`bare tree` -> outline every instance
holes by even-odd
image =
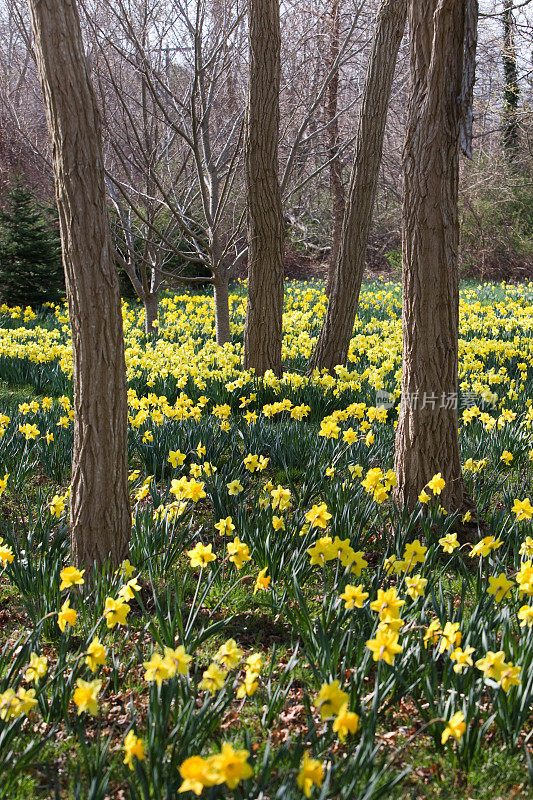
[[[282,71],[281,102],[282,120],[280,142],[281,186],[286,216],[292,225],[306,234],[306,220],[310,219],[317,200],[324,198],[329,207],[332,196],[325,183],[332,163],[340,176],[343,159],[352,146],[355,138],[352,133],[349,112],[360,99],[359,82],[356,76],[348,77],[355,69],[358,57],[366,50],[367,38],[362,14],[365,4],[359,0],[344,0],[344,15],[339,4],[335,16],[338,35],[330,26],[332,0],[317,0],[304,10],[297,3],[298,15],[284,13],[282,20]],[[332,132],[337,146],[331,151]],[[330,113],[334,105],[336,109],[335,114]],[[331,206],[327,214],[331,218]],[[329,105],[330,112],[324,110]],[[343,120],[346,129],[342,130]]]
[[[198,285],[211,284],[214,291],[217,340],[221,345],[230,338],[229,283],[246,257],[243,157],[242,152],[246,71],[244,3],[222,0],[81,0],[92,78],[103,120],[104,150],[109,195],[115,213],[111,214],[117,257],[145,306],[148,333],[157,314],[158,291],[165,281],[175,284],[180,279]],[[331,122],[321,115],[331,77],[349,68],[366,44],[363,23],[358,22],[362,6],[361,0],[344,0],[347,9],[342,19],[339,55],[334,63],[324,57],[325,12],[332,0],[313,0],[309,9],[284,2],[283,124],[280,137],[280,163],[282,167],[282,194],[288,217],[308,242],[306,208],[316,193],[327,204],[327,189],[322,193],[322,173],[327,174],[331,159],[324,145]],[[32,60],[21,84],[22,109],[17,115],[12,103],[7,103],[7,120],[39,158],[48,156],[42,135],[34,135],[34,120],[43,120],[38,96],[30,109],[31,81],[35,72]],[[20,0],[13,0],[14,15],[22,44],[27,40],[26,22]],[[343,94],[333,126],[340,122],[355,100],[350,89]],[[351,148],[352,134],[339,141],[338,160]],[[3,42],[0,28],[0,73],[2,68]],[[320,222],[326,233],[328,221]],[[4,100],[0,81],[0,103]]]
[[[414,507],[421,491],[435,473],[441,473],[446,483],[440,502],[449,511],[461,509],[463,501],[463,484],[459,454],[457,398],[458,386],[458,333],[459,311],[458,250],[458,193],[461,92],[463,69],[465,0],[429,0],[424,4],[411,0],[409,11],[411,66],[411,85],[404,155],[405,188],[403,222],[403,341],[402,398],[396,437],[395,469],[398,482],[396,496],[400,504]]]
[[[227,298],[231,276],[239,274],[246,258],[243,134],[247,70],[245,0],[79,0],[92,79],[103,121],[103,146],[117,255],[147,309],[148,331],[155,316],[158,292],[165,285],[175,286],[179,278],[201,278],[191,285],[211,284],[215,295],[221,343],[230,335]],[[352,112],[360,107],[371,46],[371,32],[380,0],[284,0],[280,5],[282,44],[279,153],[282,199],[287,226],[286,265],[298,263],[332,262],[339,232],[341,175],[346,175],[356,138]],[[511,226],[502,226],[500,214],[486,216],[487,203],[504,207],[529,168],[531,149],[531,6],[515,0],[512,9],[512,29],[520,102],[514,117],[520,128],[520,169],[510,169],[503,156],[502,137],[505,79],[502,67],[502,25],[504,0],[484,0],[479,17],[477,81],[464,134],[475,143],[476,159],[464,169],[461,187],[463,266],[474,269],[481,261],[491,270],[509,262],[527,270],[530,258],[517,252]],[[29,44],[27,0],[0,0],[0,171],[7,180],[11,172],[21,170],[40,199],[50,198],[53,170],[38,75]],[[400,238],[402,182],[401,152],[407,105],[407,60],[401,48],[390,101],[367,256],[367,267],[385,269],[398,260]],[[474,65],[475,24],[464,54]],[[467,66],[461,98],[464,104],[469,80]],[[477,12],[477,4],[470,0],[466,9]]]
[[[29,46],[30,36],[19,30],[17,10],[15,4],[9,4],[4,13],[0,12],[0,189],[4,189],[14,174],[23,175],[25,182],[38,197],[48,199],[52,191],[52,169],[48,162],[48,152],[44,157],[36,151],[32,143],[34,139],[47,139],[46,121],[42,104],[42,95],[32,53]]]
[[[279,98],[281,69],[281,45],[279,0],[248,0],[250,56],[246,125],[246,172],[248,227],[248,300],[246,316],[244,346],[244,366],[262,376],[268,369],[281,376],[282,322],[284,287],[284,224],[279,177],[278,148],[280,112]]]
[[[110,559],[113,564],[120,563],[128,553],[131,522],[127,477],[127,408],[125,359],[120,297],[112,250],[107,211],[99,119],[84,52],[79,17],[74,0],[29,0],[38,66],[41,78],[53,151],[56,189],[73,346],[73,373],[75,414],[70,516],[73,559],[77,565],[89,569]]]
[[[213,284],[218,344],[230,340],[229,283],[249,252],[243,237],[244,216],[241,148],[244,111],[244,9],[229,0],[196,0],[186,4],[173,0],[107,0],[87,9],[89,24],[95,32],[96,48],[95,68],[107,75],[99,81],[105,121],[110,192],[123,228],[122,239],[132,241],[131,226],[144,242],[150,239],[150,231],[158,243],[153,253],[177,256],[205,267],[209,275],[200,282]],[[319,153],[315,164],[307,155],[329,130],[330,121],[316,124],[332,77],[363,45],[351,47],[360,9],[358,4],[352,22],[343,30],[337,58],[325,68],[319,60],[314,79],[307,86],[304,72],[301,89],[294,93],[295,77],[288,72],[285,79],[287,123],[281,133],[282,195],[288,206],[301,186],[311,182],[330,165]],[[291,37],[291,24],[295,18],[286,8],[287,54],[295,58],[309,51],[316,14],[311,15],[294,46]],[[152,149],[145,147],[144,116],[138,87],[144,82],[149,97]],[[129,249],[126,256],[128,274],[143,268],[143,256]],[[145,204],[155,210],[158,224],[150,223]],[[155,198],[143,189],[149,174]],[[164,263],[156,266],[157,275],[165,275]],[[95,22],[103,4],[108,13]],[[341,118],[345,108],[340,107],[333,125]],[[187,245],[176,251],[176,239]],[[338,149],[339,158],[351,140]],[[157,123],[158,138],[154,139],[154,119]],[[155,271],[147,264],[148,276]]]
[[[130,186],[134,184],[138,190],[136,194],[142,213],[142,219],[133,219],[131,202],[125,204],[112,179],[107,183],[120,225],[125,252],[120,261],[145,309],[145,331],[148,336],[157,332],[158,302],[159,292],[163,279],[164,250],[157,235],[161,205],[158,199],[155,176],[165,147],[164,134],[151,97],[142,63],[138,63],[134,74],[130,76],[129,92],[122,84],[122,104],[135,93],[139,111],[128,115],[130,121],[135,120],[135,127],[125,124],[122,129],[129,146],[124,151],[124,142],[117,138],[117,131],[114,125],[108,140],[125,173],[131,176]],[[152,49],[150,45],[150,17],[154,10],[147,1],[137,3],[137,35],[145,58],[152,58]],[[134,153],[136,158],[133,165],[131,157]],[[137,51],[136,56],[140,60],[141,56]],[[112,87],[117,88],[116,79]],[[171,235],[167,225],[167,236]],[[106,109],[106,102],[101,104]]]
[[[241,193],[234,191],[241,158],[244,109],[238,87],[241,27],[244,16],[239,5],[225,0],[195,0],[189,4],[173,0],[105,0],[106,14],[98,19],[97,9],[86,8],[104,78],[100,77],[102,104],[108,97],[105,120],[108,161],[108,184],[127,248],[123,266],[139,294],[157,302],[157,291],[164,277],[213,286],[217,343],[222,345],[231,339],[229,312],[229,283],[247,253],[242,233],[244,210]],[[174,270],[169,274],[168,263],[173,260],[203,266],[205,277]],[[134,248],[134,239],[143,243],[142,249]]]
[[[349,195],[344,218],[339,255],[333,275],[327,312],[316,347],[309,364],[309,370],[325,368],[333,372],[336,365],[346,363],[364,271],[367,246],[377,187],[387,113],[398,51],[404,32],[408,0],[383,0],[379,7],[362,102]]]

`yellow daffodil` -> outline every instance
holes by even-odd
[[[305,752],[300,765],[300,769],[297,778],[297,784],[307,798],[311,798],[311,793],[313,786],[321,787],[324,779],[324,768],[321,762],[310,757],[308,752]]]
[[[72,699],[77,707],[77,714],[79,715],[86,711],[93,716],[97,715],[98,707],[98,695],[102,685],[102,681],[97,679],[89,682],[78,678],[76,684],[76,688]]]
[[[455,713],[447,723],[441,737],[441,743],[445,744],[450,737],[454,738],[458,741],[460,741],[466,729],[466,722],[463,713],[459,711]]]
[[[134,770],[134,758],[142,762],[145,758],[145,750],[143,741],[140,737],[136,736],[134,732],[131,729],[125,737],[123,748],[124,746],[125,755],[123,761],[124,764],[128,765],[130,770]]]

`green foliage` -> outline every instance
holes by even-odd
[[[402,258],[402,254],[401,249],[394,249],[384,254],[384,256],[390,264],[391,270],[396,274],[401,274]]]
[[[28,188],[17,177],[6,197],[5,209],[0,216],[0,298],[5,304],[24,306],[39,306],[46,302],[56,302],[64,291],[64,276],[61,262],[60,243],[57,231],[52,221],[53,212],[44,210],[39,207]]]

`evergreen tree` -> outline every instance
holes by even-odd
[[[37,306],[47,301],[56,302],[64,290],[64,275],[61,261],[60,240],[50,220],[37,204],[28,188],[24,186],[20,179],[16,179],[8,194],[5,210],[0,213],[0,297],[1,301],[10,305]]]

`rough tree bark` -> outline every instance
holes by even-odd
[[[150,289],[146,294],[143,301],[145,312],[145,333],[147,337],[157,335],[158,329],[156,323],[158,319],[158,315],[159,297],[158,290],[153,291]]]
[[[515,43],[515,23],[513,11],[514,5],[513,0],[504,0],[504,7],[502,17],[504,37],[502,56],[504,76],[504,94],[503,123],[503,143],[505,154],[511,165],[518,155],[520,143],[520,137],[518,113],[519,100],[518,70]]]
[[[326,67],[328,71],[333,70],[326,94],[325,114],[328,125],[327,131],[330,184],[332,207],[333,226],[326,295],[330,295],[340,247],[345,207],[345,194],[342,176],[342,164],[338,154],[340,142],[338,112],[338,103],[340,71],[337,62],[340,51],[340,38],[341,0],[331,0],[331,6],[329,16],[329,34],[330,38],[329,55]]]
[[[398,503],[413,508],[420,492],[433,475],[440,472],[446,483],[439,502],[449,511],[462,509],[463,485],[459,452],[457,411],[459,294],[457,261],[459,232],[458,209],[458,190],[461,90],[463,71],[465,0],[429,0],[424,4],[411,0],[409,9],[411,86],[404,153],[403,260],[403,352],[402,399],[396,437],[395,469],[398,481],[396,496]]]
[[[131,526],[127,479],[127,406],[123,330],[118,280],[113,257],[107,211],[99,119],[84,52],[79,17],[74,0],[29,0],[37,59],[44,96],[53,150],[56,189],[73,346],[73,373],[75,414],[70,517],[73,561],[79,566],[91,571],[94,563],[102,564],[109,559],[115,566],[127,556]]]
[[[339,254],[332,281],[327,311],[314,352],[311,357],[308,368],[310,372],[316,368],[334,372],[335,366],[346,362],[358,304],[381,161],[383,141],[388,108],[398,51],[405,28],[407,0],[382,0],[378,12],[367,74],[365,80],[349,193],[344,217]]]
[[[229,312],[229,281],[223,274],[222,276],[213,278],[213,288],[215,311],[215,318],[216,340],[217,345],[222,346],[231,341],[230,313]]]
[[[246,157],[245,155],[248,222],[248,298],[244,342],[244,369],[254,369],[259,376],[271,369],[277,376],[282,374],[282,320],[284,289],[284,226],[279,178],[278,149],[280,109],[279,100],[281,65],[281,45],[279,0],[248,0],[249,26],[249,82],[247,104]]]
[[[472,153],[473,107],[473,95],[475,79],[479,8],[478,0],[467,0],[465,14],[464,45],[464,57],[461,99],[460,134],[461,148],[463,155],[471,159]]]

